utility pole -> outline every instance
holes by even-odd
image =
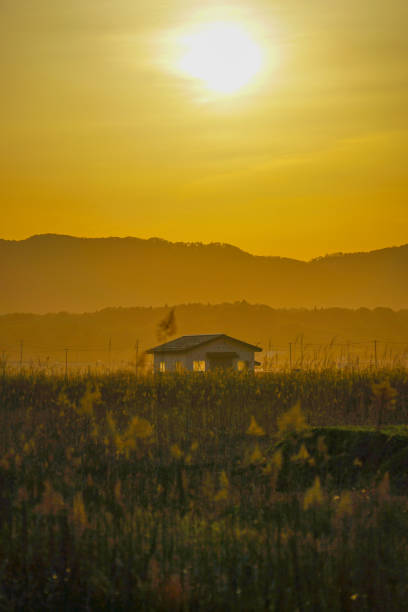
[[[375,367],[376,369],[378,364],[377,357],[377,340],[374,340],[374,359]]]
[[[20,340],[20,372],[22,371],[23,363],[23,350],[24,344],[23,340]]]
[[[290,369],[292,369],[292,342],[289,342],[289,359]]]
[[[272,369],[272,356],[271,358],[272,346],[271,339],[269,339],[268,344],[268,354],[267,365],[267,369],[268,371]]]
[[[139,356],[138,358],[139,350],[139,341],[137,338],[135,346],[135,374],[137,378],[138,372],[138,362]]]
[[[68,376],[68,353],[69,349],[67,348],[65,348],[65,377],[67,380]]]
[[[111,358],[112,346],[112,342],[111,338],[109,338],[108,347],[108,367],[110,371],[111,369]]]

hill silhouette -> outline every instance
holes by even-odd
[[[0,313],[19,312],[43,313],[57,311],[84,312],[110,307],[153,306],[182,303],[219,303],[245,300],[278,308],[295,307],[311,308],[316,307],[373,308],[381,306],[397,309],[408,307],[408,245],[383,249],[366,253],[338,254],[318,258],[308,262],[278,257],[254,256],[228,244],[172,243],[156,238],[146,240],[135,238],[80,238],[61,235],[45,234],[18,241],[0,240]]]

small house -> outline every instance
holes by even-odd
[[[254,353],[263,350],[259,347],[223,334],[208,334],[204,335],[187,335],[165,343],[150,349],[146,352],[154,355],[154,372],[190,371],[203,372],[219,369],[226,370],[230,369],[240,371],[253,370],[255,365],[260,365],[254,358]]]

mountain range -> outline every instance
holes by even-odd
[[[185,303],[224,303],[244,300],[277,308],[310,308],[319,307],[366,308],[385,307],[399,309],[408,308],[408,244],[369,252],[329,255],[308,261],[270,256],[255,256],[229,244],[173,243],[157,238],[81,238],[63,235],[46,234],[33,236],[22,241],[0,240],[0,313],[21,312],[43,313],[65,311],[74,312],[87,312],[109,307],[154,306]]]

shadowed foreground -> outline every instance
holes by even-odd
[[[0,558],[1,608],[9,610],[106,610],[356,610],[403,610],[408,592],[408,526],[407,497],[401,494],[398,461],[408,449],[407,429],[400,427],[376,428],[377,422],[406,422],[408,379],[406,371],[348,374],[335,372],[257,376],[244,375],[172,376],[137,379],[124,375],[65,380],[51,377],[6,377],[0,380]],[[371,422],[372,428],[338,428],[354,414],[354,420]],[[335,471],[340,460],[347,470]],[[307,423],[313,421],[321,427],[311,429]],[[300,398],[305,411],[295,403]]]

